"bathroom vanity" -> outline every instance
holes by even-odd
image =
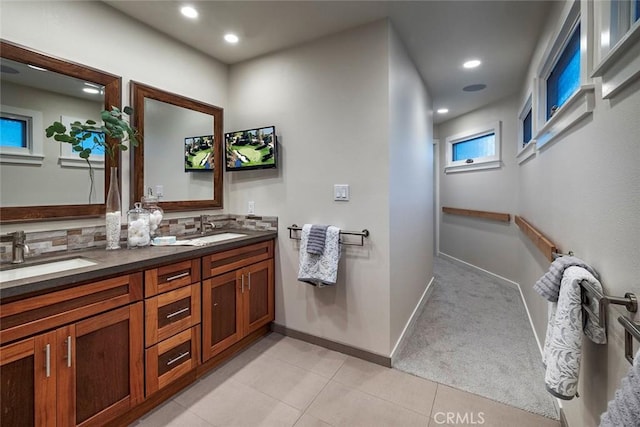
[[[92,265],[71,270],[5,282],[0,290],[0,367],[2,425],[7,426],[52,426],[127,425],[269,331],[269,323],[274,320],[274,242],[277,232],[242,230],[243,236],[204,246],[172,246],[113,251],[97,250],[83,251],[77,255],[92,261]]]

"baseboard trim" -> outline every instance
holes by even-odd
[[[303,332],[288,328],[288,327],[274,323],[272,323],[271,329],[273,331],[289,337],[297,339],[335,351],[365,360],[385,367],[392,367],[391,358],[374,353],[358,348],[323,338]]]
[[[475,265],[462,260],[455,257],[447,254],[443,252],[439,252],[439,255],[452,261],[475,269],[498,280],[504,284],[510,287],[517,288],[519,289],[519,285],[518,283],[499,275],[490,271],[484,269]]]
[[[432,293],[433,289],[434,277],[432,277],[426,287],[418,303],[414,309],[397,341],[391,353],[391,362],[393,366],[396,353],[407,336],[409,336],[414,329],[417,321],[418,314],[421,312]]]

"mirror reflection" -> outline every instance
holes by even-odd
[[[133,152],[133,187],[131,204],[139,200],[150,193],[159,197],[161,207],[166,211],[173,211],[218,208],[222,208],[222,170],[223,166],[222,135],[223,110],[218,107],[132,81],[131,86],[134,111],[134,125],[142,134],[142,142]]]
[[[0,204],[5,207],[51,205],[104,204],[104,156],[92,157],[92,175],[86,161],[71,152],[71,146],[46,138],[43,131],[47,125],[57,120],[66,125],[76,120],[84,121],[90,119],[98,121],[105,101],[103,85],[68,76],[46,69],[2,58],[0,88],[2,94],[0,154]]]
[[[92,167],[72,153],[68,144],[63,144],[46,138],[44,129],[54,121],[68,122],[99,118],[101,110],[121,105],[121,77],[34,51],[0,38],[0,80],[2,121],[0,149],[0,223],[19,222],[59,218],[75,218],[105,215],[105,196],[111,177],[103,172],[111,166],[118,166],[119,158],[112,160],[108,157],[92,156]],[[94,172],[92,185],[89,170]]]
[[[213,149],[215,137],[213,133],[214,125],[214,116],[153,99],[145,99],[144,108],[145,121],[144,126],[145,147],[144,166],[144,186],[157,195],[157,189],[161,188],[163,202],[186,200],[210,200],[212,196],[212,175],[215,163]]]

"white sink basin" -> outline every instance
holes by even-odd
[[[9,269],[0,271],[0,282],[6,282],[33,277],[41,275],[65,271],[95,265],[98,263],[85,258],[77,257],[74,258],[29,265],[22,267],[16,267]]]
[[[193,240],[207,244],[209,243],[213,243],[231,239],[248,236],[246,234],[227,232],[223,233],[217,234],[207,236],[199,237],[190,240]]]

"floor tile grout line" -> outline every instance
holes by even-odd
[[[301,418],[306,414],[313,416],[307,412],[312,405],[317,399],[320,394],[324,391],[327,386],[331,383],[332,379],[329,379],[322,388],[314,397],[303,411],[302,411],[300,416],[293,425],[294,426],[299,420]],[[323,419],[319,418],[321,421],[332,426],[331,424]],[[316,417],[314,416],[314,418],[318,418]]]

